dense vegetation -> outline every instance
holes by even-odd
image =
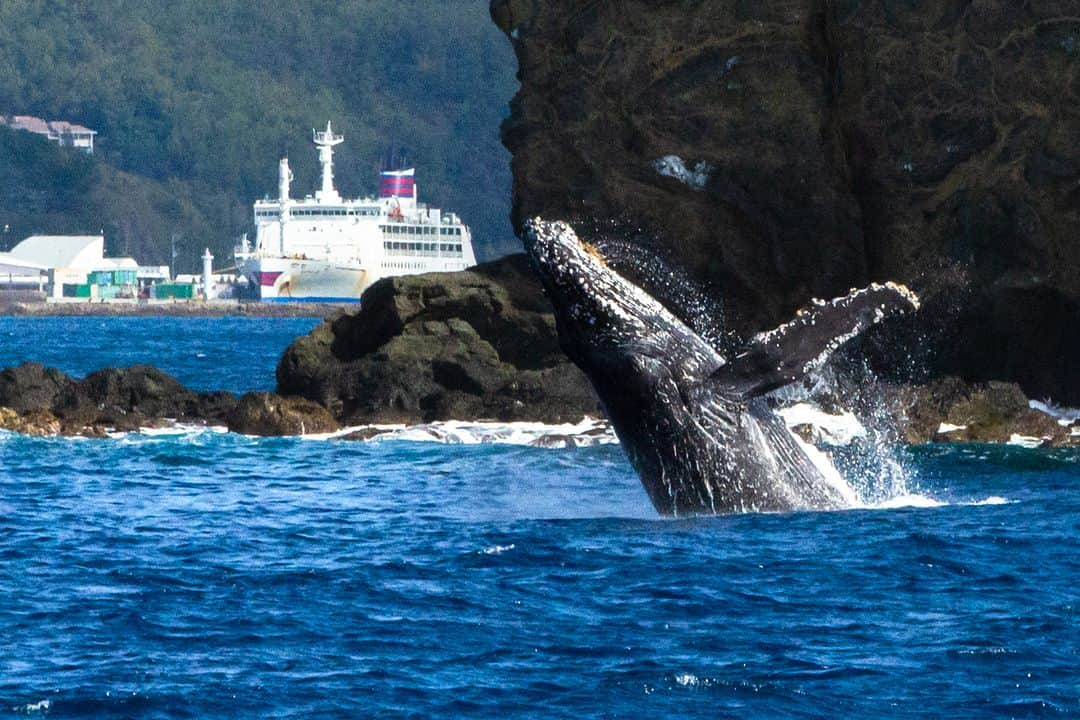
[[[180,233],[181,265],[193,266],[204,245],[227,255],[237,234],[250,229],[250,202],[276,190],[276,160],[287,153],[296,175],[295,194],[312,192],[318,179],[310,132],[330,120],[347,139],[336,156],[336,184],[347,197],[374,192],[380,164],[401,158],[417,168],[421,199],[460,213],[473,227],[479,252],[488,258],[510,250],[508,155],[498,142],[498,127],[514,89],[513,54],[487,16],[487,3],[477,0],[419,0],[279,3],[99,0],[93,3],[4,0],[0,5],[0,112],[70,120],[98,130],[97,152],[92,159],[66,154],[25,133],[0,132],[0,229],[9,224],[4,246],[33,231],[86,232],[105,228],[109,250],[133,252],[142,262],[168,262],[170,233]]]

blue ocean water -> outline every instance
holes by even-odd
[[[1080,547],[1080,453],[986,446],[915,448],[899,453],[917,492],[942,506],[659,520],[617,445],[561,450],[497,445],[259,439],[205,431],[101,440],[47,439],[0,435],[0,715],[72,718],[560,717],[1056,717],[1080,713]],[[264,320],[238,320],[234,352],[265,363],[248,374],[251,389],[272,375],[273,351],[289,341],[255,329]],[[180,375],[193,369],[188,321],[150,321],[142,335],[168,339],[171,357],[151,358]]]
[[[68,317],[0,316],[0,369],[29,361],[37,361],[79,378],[106,365],[118,367],[139,364],[152,364],[177,377],[182,383],[195,390],[224,390],[236,393],[274,389],[276,360],[296,336],[306,334],[322,321],[314,318],[184,317]]]

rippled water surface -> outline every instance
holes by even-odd
[[[944,506],[674,520],[658,519],[617,445],[574,449],[447,445],[393,440],[367,443],[256,438],[190,431],[106,440],[36,439],[0,433],[0,714],[54,717],[883,717],[1055,717],[1080,713],[1080,560],[1080,453],[996,447],[927,447],[902,452],[920,493]],[[289,339],[274,336],[261,354],[264,366],[250,377],[271,377],[275,354]],[[180,335],[173,335],[172,357],[193,357]],[[150,323],[157,336],[170,334],[172,320]]]
[[[225,390],[237,393],[253,390],[273,390],[275,383],[274,371],[280,354],[296,336],[309,332],[321,321],[313,318],[184,317],[172,318],[145,317],[22,317],[0,316],[0,369],[28,361],[37,361],[79,378],[104,366],[127,366],[142,363],[156,365],[195,390]]]

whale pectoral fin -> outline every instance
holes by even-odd
[[[728,392],[745,395],[760,395],[798,380],[823,366],[836,350],[872,326],[889,317],[917,309],[920,305],[917,296],[905,286],[891,283],[874,284],[828,302],[815,300],[811,306],[800,311],[793,320],[775,329],[755,336],[742,351],[712,374],[711,380],[720,385]]]

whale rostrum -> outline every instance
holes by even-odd
[[[726,358],[647,293],[610,268],[590,246],[582,244],[569,224],[535,219],[525,222],[524,245],[553,305],[562,349],[589,377],[629,459],[659,513],[681,515],[839,508],[852,504],[850,496],[823,472],[762,396],[819,369],[838,348],[884,318],[919,308],[918,297],[904,286],[892,283],[874,284],[831,301],[815,301],[790,322],[757,336]]]

